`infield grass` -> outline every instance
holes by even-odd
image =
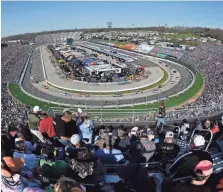
[[[15,99],[21,103],[31,106],[39,105],[42,109],[47,110],[51,107],[69,108],[66,106],[53,104],[51,103],[45,102],[35,99],[24,93],[22,91],[19,85],[11,83],[12,84],[9,84],[8,88],[11,94]],[[185,93],[175,97],[169,99],[164,102],[167,108],[175,107],[178,106],[186,101],[187,101],[196,96],[197,94],[202,88],[204,82],[203,77],[201,73],[197,73],[194,85],[187,91]],[[107,113],[116,111],[119,112],[130,112],[136,109],[144,111],[154,110],[154,108],[158,108],[159,106],[159,102],[155,102],[157,103],[149,104],[137,105],[132,107],[128,107],[112,108],[110,112],[109,109],[105,109]],[[90,111],[95,111],[95,113],[102,111],[104,110],[97,109],[93,109]],[[116,114],[117,117],[120,114]]]

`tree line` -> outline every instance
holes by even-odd
[[[219,40],[223,42],[223,30],[219,28],[213,28],[195,27],[191,27],[177,26],[173,27],[159,26],[155,26],[153,27],[148,27],[140,28],[142,27],[132,28],[112,28],[112,31],[121,31],[119,30],[126,31],[147,30],[160,32],[161,33],[166,33],[164,32],[171,33],[190,33],[205,37],[211,37]],[[15,40],[26,40],[34,42],[36,36],[46,34],[64,32],[72,32],[83,31],[83,33],[92,32],[107,32],[110,30],[107,28],[92,28],[90,29],[72,29],[62,30],[50,31],[46,31],[34,33],[29,33],[16,35],[2,38],[2,41]]]

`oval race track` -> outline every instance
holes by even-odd
[[[80,105],[89,107],[92,106],[113,106],[131,104],[144,103],[147,101],[151,101],[164,98],[177,93],[186,88],[191,84],[193,77],[189,70],[184,67],[165,61],[169,66],[176,69],[180,73],[181,77],[178,85],[166,91],[161,92],[160,96],[157,94],[145,97],[141,97],[137,98],[132,99],[120,99],[115,96],[113,101],[111,100],[107,101],[101,97],[102,101],[95,100],[88,98],[91,100],[84,100],[84,98],[80,98],[62,97],[53,96],[43,92],[34,87],[31,82],[30,77],[33,75],[38,82],[45,81],[41,61],[40,50],[38,46],[33,52],[24,77],[22,84],[24,90],[33,95],[40,98],[51,101],[55,102],[64,103],[72,105]],[[140,63],[144,64],[145,62],[148,63],[145,58],[134,53],[128,53],[128,55],[138,58]],[[98,47],[103,47],[105,46],[98,45]],[[118,51],[122,53],[122,52],[126,54],[126,52]]]

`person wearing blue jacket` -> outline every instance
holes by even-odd
[[[83,141],[84,139],[86,142],[86,144],[91,144],[92,142],[93,132],[94,126],[94,122],[87,117],[84,117],[84,121],[83,122],[79,127],[79,134]]]

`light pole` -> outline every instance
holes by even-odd
[[[110,46],[111,40],[111,34],[112,22],[107,22],[107,24],[109,31],[109,54],[111,57],[111,44]],[[111,61],[110,62],[111,64]]]

